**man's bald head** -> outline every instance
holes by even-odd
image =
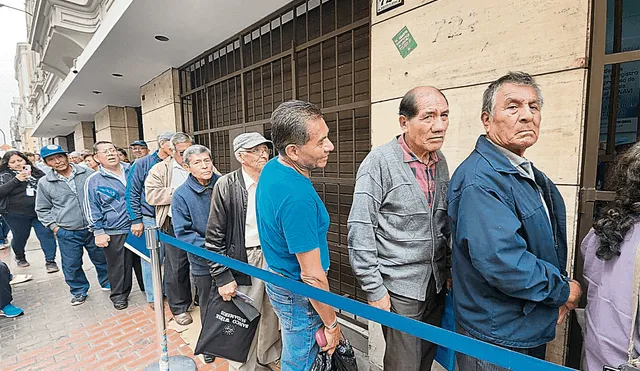
[[[445,100],[448,106],[448,101],[445,95],[438,89],[434,87],[430,86],[419,86],[412,89],[405,94],[400,103],[399,110],[399,115],[404,116],[408,119],[411,119],[416,116],[419,112],[419,103],[423,98],[428,97],[435,94],[442,96]]]

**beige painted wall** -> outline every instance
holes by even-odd
[[[93,122],[82,122],[74,127],[74,133],[75,147],[76,151],[81,151],[86,150],[91,151],[94,143],[93,134]]]
[[[127,149],[131,142],[139,139],[138,130],[138,123],[137,114],[134,108],[128,107],[107,106],[95,114],[96,141],[100,141],[105,140],[113,142],[115,146]]]
[[[372,145],[377,146],[388,141],[400,132],[397,115],[400,98],[410,89],[419,85],[433,85],[443,90],[450,103],[450,124],[443,149],[452,173],[473,149],[478,135],[484,132],[480,120],[482,93],[489,83],[510,70],[522,70],[535,76],[541,87],[545,102],[542,112],[542,124],[539,142],[527,152],[526,156],[558,185],[567,205],[567,228],[570,249],[567,268],[571,273],[576,241],[578,196],[585,114],[587,70],[585,64],[587,52],[589,25],[589,2],[582,0],[524,0],[515,2],[510,0],[469,1],[465,0],[405,0],[404,5],[377,17],[374,1],[372,7],[371,46]],[[418,46],[403,59],[391,39],[406,25]],[[558,327],[558,340],[548,348],[548,360],[563,364],[565,356],[564,342],[566,327]]]
[[[149,144],[149,149],[154,150],[157,146],[157,136],[163,132],[169,131],[176,132],[182,130],[179,91],[179,84],[178,73],[176,69],[172,68],[159,75],[141,87],[142,117],[145,141]]]

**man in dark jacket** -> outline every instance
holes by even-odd
[[[530,75],[520,72],[511,72],[489,85],[483,96],[482,120],[486,133],[478,139],[475,149],[453,174],[448,191],[448,213],[452,220],[453,258],[453,286],[455,313],[460,333],[541,359],[545,357],[546,343],[554,339],[556,324],[561,322],[567,311],[575,307],[581,295],[580,285],[567,277],[566,267],[567,259],[565,204],[556,186],[524,156],[525,150],[535,144],[538,138],[543,100],[539,87]],[[504,370],[498,366],[458,353],[460,370]]]
[[[260,134],[255,132],[241,134],[234,139],[233,146],[236,157],[241,164],[241,168],[222,177],[215,187],[208,222],[205,247],[220,254],[225,255],[263,269],[267,268],[259,241],[255,203],[255,193],[260,174],[269,157],[271,150],[271,143]],[[280,370],[278,363],[282,347],[278,327],[278,319],[265,292],[264,282],[236,271],[232,271],[220,264],[209,262],[219,294],[228,302],[239,291],[254,299],[253,306],[262,313],[256,334],[251,344],[246,364],[229,361],[230,370],[248,371],[255,370],[258,364],[266,365],[270,370]]]
[[[449,107],[445,96],[435,87],[424,86],[411,89],[402,99],[399,109],[399,124],[403,133],[384,145],[373,149],[362,163],[357,173],[354,196],[348,222],[348,244],[350,260],[353,271],[372,306],[427,323],[439,326],[443,312],[447,281],[450,277],[450,230],[446,207],[446,192],[449,176],[446,160],[441,150],[448,126]],[[383,331],[386,342],[384,370],[422,371],[431,370],[437,345],[384,326]]]
[[[190,173],[186,181],[175,190],[172,196],[172,223],[175,237],[194,246],[204,247],[207,223],[213,188],[220,177],[214,170],[211,153],[207,148],[201,145],[194,145],[185,150],[183,157],[186,167]],[[212,283],[208,261],[188,252],[187,256],[189,261],[191,273],[199,294],[201,322],[204,326],[205,321],[207,304]],[[211,356],[205,355],[205,362],[210,363],[215,359]]]
[[[170,141],[174,133],[168,132],[164,132],[157,137],[158,149],[150,155],[137,159],[131,167],[126,189],[126,202],[128,214],[131,221],[131,233],[136,236],[142,236],[145,227],[151,227],[155,226],[155,207],[148,204],[145,195],[144,183],[147,177],[149,170],[155,165],[171,155],[171,151]],[[145,261],[141,261],[141,267],[147,301],[152,307],[154,301],[153,286],[151,269],[151,265]],[[142,142],[146,146],[145,141],[137,141],[132,144],[132,148],[136,146],[141,148],[141,145],[135,143]],[[165,253],[161,248],[161,261]]]
[[[57,237],[62,261],[62,269],[72,296],[71,305],[79,305],[84,303],[90,286],[82,267],[83,249],[87,250],[88,255],[95,267],[99,283],[104,291],[110,290],[104,251],[96,246],[91,233],[88,228],[88,221],[83,213],[84,201],[84,187],[89,176],[94,173],[91,169],[71,164],[66,153],[60,146],[50,145],[42,148],[40,153],[45,162],[52,170],[39,180],[35,208],[38,218],[43,225],[52,230]]]

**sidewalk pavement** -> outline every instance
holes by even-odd
[[[84,268],[91,285],[86,302],[78,306],[70,306],[71,296],[61,271],[51,274],[46,273],[43,254],[33,232],[27,246],[27,258],[31,265],[27,268],[17,268],[10,248],[0,251],[0,259],[8,264],[13,274],[33,274],[33,280],[13,286],[13,304],[23,309],[25,314],[15,318],[0,317],[0,370],[6,371],[19,370],[106,370],[141,370],[158,359],[159,355],[155,332],[154,314],[146,303],[145,296],[139,289],[135,277],[128,310],[118,311],[114,309],[109,298],[109,293],[101,290],[97,280],[95,269],[85,253]],[[170,320],[167,329],[169,355],[184,355],[194,359],[198,370],[228,371],[227,362],[218,358],[214,364],[204,364],[201,358],[193,355],[194,341],[186,342],[179,334],[186,329]],[[166,319],[172,318],[165,304]],[[61,268],[59,252],[56,259]],[[195,310],[193,316],[199,316]]]

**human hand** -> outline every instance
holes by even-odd
[[[377,301],[369,301],[368,304],[372,306],[386,311],[390,311],[391,307],[390,300],[390,298],[388,291],[383,298]]]
[[[565,302],[565,304],[569,310],[573,310],[578,304],[582,294],[582,291],[581,286],[579,282],[574,280],[569,281],[570,291],[569,297],[566,304]]]
[[[58,230],[59,232],[60,227],[55,227],[53,231],[55,236],[56,235],[57,235]]]
[[[107,247],[110,240],[110,236],[106,234],[103,234],[95,236],[95,243],[97,247],[105,248]]]
[[[334,353],[335,349],[339,343],[340,338],[341,334],[341,330],[339,325],[336,325],[336,327],[332,329],[328,329],[325,325],[324,332],[327,343],[325,346],[321,348],[321,351],[326,351],[330,355]]]
[[[570,310],[566,305],[564,305],[559,308],[559,313],[557,323],[557,325],[561,325],[564,321],[567,315],[569,314]]]
[[[23,170],[16,175],[16,179],[17,179],[21,182],[25,182],[28,178],[30,174],[26,172]]]
[[[233,281],[228,283],[218,288],[218,292],[225,302],[226,301],[230,301],[232,297],[236,295],[237,285],[236,281],[235,280]]]
[[[143,234],[144,228],[144,224],[142,223],[136,223],[131,225],[131,233],[136,236],[139,237]]]
[[[446,286],[448,290],[451,290],[452,286],[452,278],[447,278],[446,282]]]

